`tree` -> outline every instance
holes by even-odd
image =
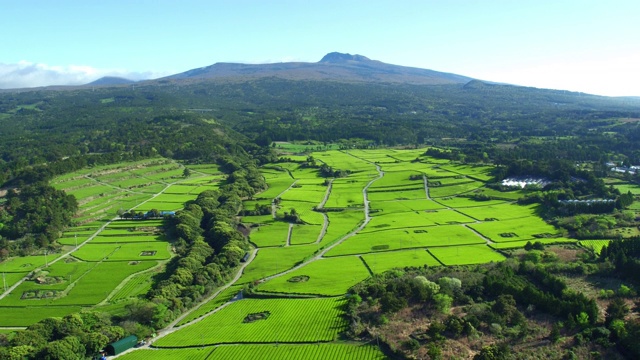
[[[630,310],[625,301],[621,298],[614,298],[607,307],[606,312],[605,323],[608,327],[614,320],[624,320],[625,316],[629,313]]]
[[[185,178],[187,178],[191,176],[191,170],[185,167],[183,171],[183,175],[181,175]]]
[[[453,299],[448,295],[440,293],[433,296],[433,299],[435,303],[436,307],[441,313],[445,314],[449,313],[451,307],[453,303]]]

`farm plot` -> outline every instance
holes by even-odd
[[[216,309],[233,298],[242,290],[243,286],[241,285],[235,285],[229,287],[225,290],[218,294],[215,298],[196,309],[178,323],[177,326],[181,326],[205,315]]]
[[[3,285],[10,287],[12,286],[29,274],[29,272],[15,272],[7,273],[3,272],[2,276],[3,280]]]
[[[96,183],[94,182],[96,181],[84,177],[78,178],[60,182],[52,182],[50,185],[59,190],[65,190],[65,191],[76,188],[81,188],[86,186],[90,186]]]
[[[301,219],[305,224],[316,225],[320,225],[324,224],[324,217],[321,213],[314,210],[310,208],[304,208],[296,208],[297,212]]]
[[[485,184],[477,181],[473,181],[460,184],[454,185],[435,187],[429,187],[429,192],[430,196],[435,198],[452,196],[454,195],[467,193],[483,186]]]
[[[267,199],[271,200],[278,196],[284,191],[291,186],[295,180],[290,177],[287,173],[283,173],[280,177],[268,180],[269,188],[261,193],[255,195],[254,198],[259,199]]]
[[[470,245],[468,246],[436,247],[428,249],[429,251],[434,257],[445,265],[449,266],[456,265],[464,265],[488,263],[494,261],[502,261],[506,258],[504,256],[485,245]]]
[[[59,296],[65,290],[75,281],[90,271],[95,264],[80,262],[69,264],[63,262],[59,262],[37,274],[37,281],[26,281],[21,284],[13,291],[0,301],[1,306],[28,306],[41,305],[52,298]]]
[[[124,193],[124,191],[119,189],[115,189],[112,187],[105,185],[97,185],[93,186],[89,186],[71,190],[65,192],[73,195],[78,199],[85,199],[95,197],[104,197],[105,195],[119,193]]]
[[[121,236],[97,236],[91,240],[91,244],[105,244],[109,243],[112,244],[135,243],[164,242],[167,242],[167,240],[164,236],[160,235],[147,235],[143,233],[134,234],[128,233],[131,235]],[[101,233],[100,234],[104,233],[104,231]]]
[[[502,204],[498,205],[493,205],[478,207],[472,207],[461,209],[459,211],[471,217],[481,221],[504,220],[523,218],[536,217],[535,213],[538,207],[537,205],[522,206],[517,204]]]
[[[344,300],[333,298],[320,298],[318,299],[246,299],[237,301],[204,319],[200,321],[168,335],[155,342],[156,347],[192,346],[231,343],[256,343],[283,342],[287,343],[304,342],[331,341],[340,332],[346,329],[346,323],[340,315]]]
[[[156,265],[158,263],[149,261],[131,265],[127,263],[96,263],[74,262],[69,263],[59,262],[46,269],[49,273],[40,277],[46,282],[42,284],[31,281],[24,282],[13,291],[0,301],[1,306],[84,305],[95,305],[106,297],[108,293],[123,281],[128,276]]]
[[[272,215],[261,215],[259,216],[246,216],[242,217],[242,219],[243,223],[248,224],[263,224],[265,225],[270,224],[276,222],[276,220],[274,220]]]
[[[302,359],[309,360],[341,359],[346,360],[381,360],[387,358],[378,348],[370,345],[343,343],[331,343],[303,344],[298,345],[294,344],[266,344],[262,345],[256,344],[236,346],[218,346],[212,354],[212,358],[221,359],[239,359],[270,360],[274,359],[283,360],[298,360]]]
[[[498,250],[509,249],[522,248],[529,242],[534,243],[539,242],[543,244],[574,244],[579,242],[575,239],[560,237],[558,238],[547,238],[528,240],[513,241],[497,243],[490,244],[489,246],[494,249]]]
[[[154,199],[154,200],[146,202],[143,204],[136,207],[136,211],[148,211],[153,209],[157,209],[161,211],[176,211],[180,210],[184,207],[184,203],[166,202]]]
[[[140,177],[129,177],[131,178],[119,179],[110,182],[111,185],[121,188],[126,189],[133,190],[153,184],[153,181],[149,179]]]
[[[495,205],[500,204],[504,204],[507,202],[504,200],[489,200],[481,201],[475,200],[471,198],[460,196],[453,196],[451,197],[447,197],[439,198],[433,201],[444,206],[455,208],[482,207]]]
[[[318,169],[312,168],[302,168],[298,167],[292,171],[293,178],[300,180],[299,183],[304,184],[313,184],[322,185],[323,181],[318,175],[319,173]]]
[[[178,184],[173,184],[166,189],[163,193],[163,194],[172,195],[186,195],[193,194],[197,196],[197,193],[194,191],[200,186],[196,184],[192,184],[176,183]]]
[[[449,171],[465,175],[476,179],[485,182],[490,180],[494,177],[489,173],[495,168],[488,166],[478,166],[455,164],[449,164],[445,165],[442,165],[441,168]]]
[[[43,266],[48,262],[50,262],[54,260],[60,256],[60,254],[49,254],[45,257],[44,255],[27,256],[23,257],[14,257],[4,261],[0,263],[0,271],[5,272],[18,272],[22,273],[31,271],[38,267]]]
[[[326,208],[340,208],[363,207],[363,197],[362,190],[366,185],[367,181],[360,181],[353,183],[348,183],[336,180],[333,184],[331,193],[325,205]]]
[[[325,256],[333,256],[362,254],[380,251],[398,250],[403,249],[458,245],[485,244],[484,240],[465,227],[457,225],[445,225],[443,226],[437,226],[417,228],[392,230],[364,233],[360,233],[348,239],[328,252]]]
[[[501,199],[509,201],[515,201],[524,196],[526,192],[522,190],[500,191],[494,189],[486,188],[481,188],[469,193],[464,195],[473,195],[475,194],[487,196],[493,199]]]
[[[387,163],[394,163],[398,160],[393,158],[390,155],[390,151],[386,150],[360,150],[349,150],[349,154],[353,156],[357,157],[370,162]]]
[[[311,262],[303,267],[283,276],[269,280],[269,281],[258,286],[258,290],[266,292],[304,294],[325,295],[332,296],[345,294],[349,288],[371,276],[363,263],[358,257],[352,256],[333,258],[321,259]]]
[[[392,172],[385,172],[384,176],[380,179],[373,183],[370,188],[372,190],[380,190],[385,188],[406,187],[424,187],[422,173],[415,171],[394,171]],[[413,176],[418,178],[413,181],[411,178]]]
[[[354,230],[364,221],[364,211],[359,211],[347,210],[349,211],[331,212],[326,213],[329,219],[329,225],[326,233],[321,242],[323,245],[332,243]]]
[[[133,264],[125,262],[104,262],[97,265],[89,272],[80,278],[69,291],[67,295],[59,299],[51,301],[55,305],[94,305],[105,299],[111,291],[117,287],[126,278],[131,275],[148,269],[158,264],[154,261],[146,261]]]
[[[193,200],[197,197],[197,194],[185,194],[187,195],[179,194],[174,194],[162,193],[153,199],[154,202],[159,202],[176,203],[183,204],[188,201]]]
[[[376,216],[394,213],[400,213],[414,211],[436,210],[445,208],[445,207],[431,200],[421,199],[417,200],[388,201],[371,202],[370,206],[373,214]]]
[[[281,246],[286,244],[289,231],[289,223],[279,221],[275,221],[267,225],[263,225],[253,229],[250,235],[250,241],[257,245],[258,247]]]
[[[120,288],[113,296],[110,300],[112,301],[116,301],[146,294],[150,290],[153,282],[152,277],[157,274],[152,271],[148,271],[135,275]]]
[[[362,233],[379,231],[383,230],[400,229],[438,225],[470,223],[476,221],[453,210],[441,209],[443,210],[432,210],[420,212],[416,211],[412,212],[394,213],[378,215],[373,217],[365,229],[361,231]]]
[[[428,181],[428,185],[431,187],[447,186],[456,185],[472,182],[474,182],[474,180],[462,175],[458,175],[460,176],[442,178],[430,179]]]
[[[410,190],[392,191],[383,191],[385,192],[368,191],[368,199],[371,201],[384,201],[401,200],[405,200],[426,199],[426,194],[424,188],[417,189]]]
[[[246,267],[242,276],[237,283],[242,284],[252,282],[284,271],[289,269],[309,256],[317,250],[317,245],[301,245],[285,247],[263,248],[259,250],[255,259]]]
[[[414,267],[433,266],[437,266],[442,265],[429,253],[423,249],[414,249],[412,250],[408,250],[384,252],[362,255],[362,257],[371,271],[374,273],[378,274],[394,268]]]
[[[296,185],[281,195],[281,200],[288,200],[311,203],[315,205],[321,202],[326,192],[327,187],[320,185],[299,185],[297,182]]]
[[[375,166],[372,164],[364,160],[340,151],[330,151],[317,154],[316,158],[319,159],[335,169],[349,170],[353,173],[369,172],[373,174],[375,173]]]
[[[313,243],[318,240],[318,238],[322,229],[322,225],[300,225],[298,224],[293,226],[291,237],[291,245],[308,244]]]
[[[165,260],[171,257],[168,247],[169,242],[157,242],[124,243],[118,244],[108,243],[104,244],[96,243],[98,244],[89,243],[75,251],[72,256],[85,261],[133,261],[156,260]]]
[[[2,313],[2,317],[0,319],[0,325],[7,327],[29,326],[46,318],[53,317],[63,317],[69,314],[80,312],[82,308],[79,306],[28,306],[24,307],[0,307],[0,313]]]
[[[127,228],[150,227],[157,227],[163,225],[164,220],[160,219],[151,219],[147,220],[116,220],[110,223],[107,227],[107,229],[119,228],[123,228],[123,227]]]
[[[621,192],[619,193],[626,194],[630,192],[635,195],[640,195],[640,186],[635,184],[627,183],[623,183],[619,184],[614,184],[613,186]]]
[[[604,246],[608,246],[608,244],[613,240],[580,240],[578,243],[586,248],[591,249],[594,253],[599,254]]]
[[[194,165],[189,165],[187,166],[189,169],[208,174],[217,174],[221,173],[221,171],[218,165],[214,164],[192,164]]]
[[[549,238],[558,236],[558,232],[553,226],[546,223],[542,219],[533,216],[526,218],[515,219],[500,221],[494,221],[471,224],[467,225],[486,237],[496,242],[500,242],[524,240],[543,238]]]
[[[407,150],[400,150],[388,149],[384,152],[389,156],[401,161],[408,162],[415,160],[416,158],[423,157],[425,152],[428,149],[422,148],[423,149]]]

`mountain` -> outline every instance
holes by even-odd
[[[190,70],[182,73],[159,79],[162,83],[168,80],[189,80],[196,81],[208,79],[245,80],[263,78],[279,78],[289,80],[324,80],[344,82],[369,82],[423,85],[463,84],[473,79],[464,76],[424,69],[388,64],[368,58],[364,56],[333,52],[324,56],[320,61],[315,63],[295,62],[259,64],[218,63],[205,67]]]
[[[135,83],[135,81],[124,78],[118,77],[106,76],[85,85],[86,86],[104,86],[123,85]]]

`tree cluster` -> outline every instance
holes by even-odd
[[[4,335],[0,335],[0,358],[10,360],[36,359],[41,360],[61,360],[94,358],[106,345],[124,337],[124,331],[121,327],[112,325],[110,317],[106,314],[91,312],[82,312],[59,318],[48,318],[30,326],[26,330],[17,332],[9,339]]]

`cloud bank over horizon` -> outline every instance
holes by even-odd
[[[60,66],[41,63],[35,63],[27,61],[21,61],[13,64],[0,63],[0,89],[10,89],[27,88],[56,85],[81,85],[89,83],[105,76],[111,76],[120,77],[136,81],[156,78],[168,75],[163,73],[145,72],[138,72],[119,69],[101,69],[83,65],[72,65]]]

